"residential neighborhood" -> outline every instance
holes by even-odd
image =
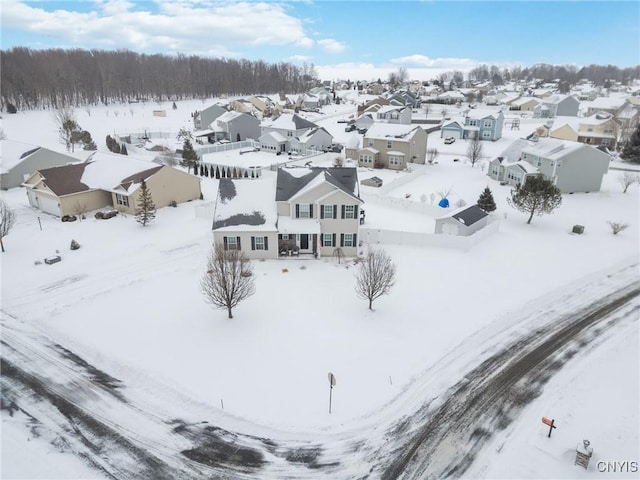
[[[0,108],[1,403],[0,414],[0,478],[340,480],[472,478],[637,478],[640,446],[640,321],[640,66],[637,61],[637,6],[629,2],[544,3],[370,2],[42,2],[11,0],[0,10],[3,32]]]

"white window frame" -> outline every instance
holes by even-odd
[[[121,206],[129,207],[128,197],[126,195],[116,194],[116,201],[118,205],[123,205]]]
[[[483,138],[491,138],[492,134],[492,132],[488,130],[484,130],[486,131],[483,131]]]
[[[324,204],[326,205],[322,205],[323,211],[323,215],[325,219],[332,219],[333,217],[333,205],[329,204]]]
[[[311,218],[310,205],[308,204],[299,204],[298,211],[298,218]]]
[[[254,238],[254,244],[255,250],[265,250],[265,237],[261,236],[257,236],[255,237]]]
[[[402,164],[402,160],[400,157],[394,156],[390,156],[389,159],[389,164],[392,165],[401,166]]]
[[[393,141],[391,140],[387,140],[387,148],[392,148],[393,144]]]
[[[491,128],[492,126],[492,121],[490,120],[485,120],[484,123],[484,128]]]
[[[469,125],[467,126],[477,126],[477,120],[469,120]]]
[[[355,234],[349,233],[345,233],[344,236],[344,247],[355,247],[353,236]]]
[[[368,139],[368,145],[366,146],[371,147],[375,146],[374,145],[374,140],[372,139]]]
[[[226,242],[227,250],[237,250],[237,240],[236,236],[232,236],[228,237],[224,237],[226,238]]]
[[[326,247],[333,247],[333,234],[331,233],[323,233],[323,246]]]
[[[345,213],[344,218],[347,219],[355,219],[355,205],[345,205]]]

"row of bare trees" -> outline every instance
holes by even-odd
[[[233,318],[233,308],[255,293],[255,288],[253,274],[253,267],[250,261],[241,250],[231,249],[226,249],[224,245],[218,242],[212,247],[208,259],[206,271],[201,280],[200,284],[201,290],[207,302],[218,308],[223,308],[227,310],[228,318]],[[383,249],[375,249],[368,252],[363,258],[359,259],[359,267],[356,277],[355,291],[358,297],[368,301],[368,306],[371,310],[373,301],[382,296],[388,294],[395,283],[396,269],[395,265]]]
[[[208,98],[223,94],[242,95],[259,93],[300,92],[312,86],[317,79],[313,65],[304,64],[301,68],[285,62],[270,64],[260,60],[252,61],[243,59],[211,58],[181,55],[173,56],[157,54],[149,55],[125,50],[109,51],[103,50],[57,49],[35,50],[23,47],[0,51],[0,82],[2,86],[1,104],[4,111],[10,104],[20,109],[57,108],[68,106],[94,105],[145,99],[157,101],[193,98]]]
[[[527,81],[538,80],[547,81],[558,80],[561,86],[574,85],[579,79],[585,79],[593,82],[597,85],[607,87],[613,80],[625,84],[634,79],[640,78],[640,66],[622,68],[614,65],[600,65],[592,64],[578,68],[574,65],[553,65],[540,63],[529,67],[525,66],[516,66],[509,68],[502,68],[495,65],[482,64],[470,70],[467,75],[460,71],[451,71],[440,74],[437,79],[442,85],[460,87],[464,86],[465,77],[471,81],[490,81],[495,85],[501,85],[505,82],[514,81]]]

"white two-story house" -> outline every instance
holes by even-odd
[[[270,177],[247,182],[221,178],[213,225],[214,240],[221,243],[228,249],[242,249],[249,258],[276,258],[280,256],[305,255],[320,257],[332,256],[339,247],[344,256],[357,256],[361,206],[363,202],[359,197],[359,190],[356,168],[279,168],[275,183]]]

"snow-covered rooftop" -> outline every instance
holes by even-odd
[[[243,230],[276,231],[277,213],[275,199],[275,182],[273,177],[263,177],[265,178],[233,180],[228,178],[220,179],[219,190],[214,215],[214,230],[237,230],[240,225]]]

